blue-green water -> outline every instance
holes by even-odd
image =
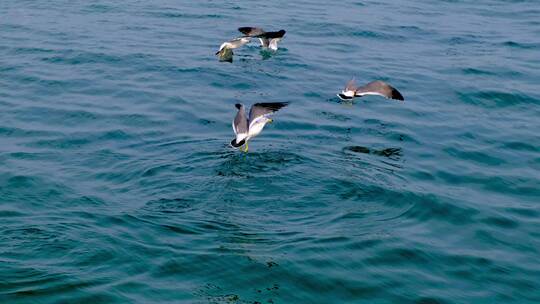
[[[320,1],[41,1],[3,0],[0,9],[0,303],[539,303],[540,297],[540,8],[537,1]],[[250,145],[248,155],[229,148],[236,102],[248,104],[265,101],[291,101]],[[235,37],[238,26],[259,26],[271,30],[288,30],[276,55],[262,54],[256,42],[235,52],[234,63],[220,63],[214,55],[222,41]],[[381,78],[398,88],[406,98],[405,104],[373,96],[342,104],[334,96],[353,75],[361,83]]]

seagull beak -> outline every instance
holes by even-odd
[[[268,119],[268,123],[273,123],[273,119]]]

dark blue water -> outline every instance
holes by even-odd
[[[537,1],[264,1],[43,1],[3,0],[0,5],[0,303],[540,303],[540,8]],[[267,101],[291,101],[250,145],[247,155],[229,148],[236,102],[248,104]],[[260,26],[269,30],[287,29],[287,34],[276,54],[262,53],[256,42],[235,51],[234,63],[220,63],[214,55],[221,42],[238,35],[238,26]],[[397,87],[406,98],[405,104],[372,96],[341,104],[335,96],[353,75],[360,84],[379,78]]]

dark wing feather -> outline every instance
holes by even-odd
[[[286,31],[284,30],[279,30],[281,31],[271,32],[266,32],[260,35],[268,39],[282,38],[285,35]]]
[[[235,106],[239,109],[234,119],[233,124],[233,129],[235,133],[236,134],[240,134],[249,132],[248,131],[248,123],[246,115],[244,106],[242,104],[238,104]]]
[[[237,29],[245,35],[249,37],[256,37],[261,35],[265,33],[265,32],[263,29],[255,27],[241,27]]]
[[[361,96],[365,95],[374,94],[383,96],[387,98],[399,100],[403,101],[404,99],[402,95],[398,90],[386,83],[382,81],[373,81],[364,86],[360,87],[356,89],[356,96]]]
[[[252,121],[258,117],[271,114],[288,105],[288,102],[274,102],[270,103],[257,103],[252,106],[250,110],[249,119],[250,124]]]

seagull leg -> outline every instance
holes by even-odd
[[[248,150],[248,143],[246,140],[244,152],[246,152],[247,154]]]

